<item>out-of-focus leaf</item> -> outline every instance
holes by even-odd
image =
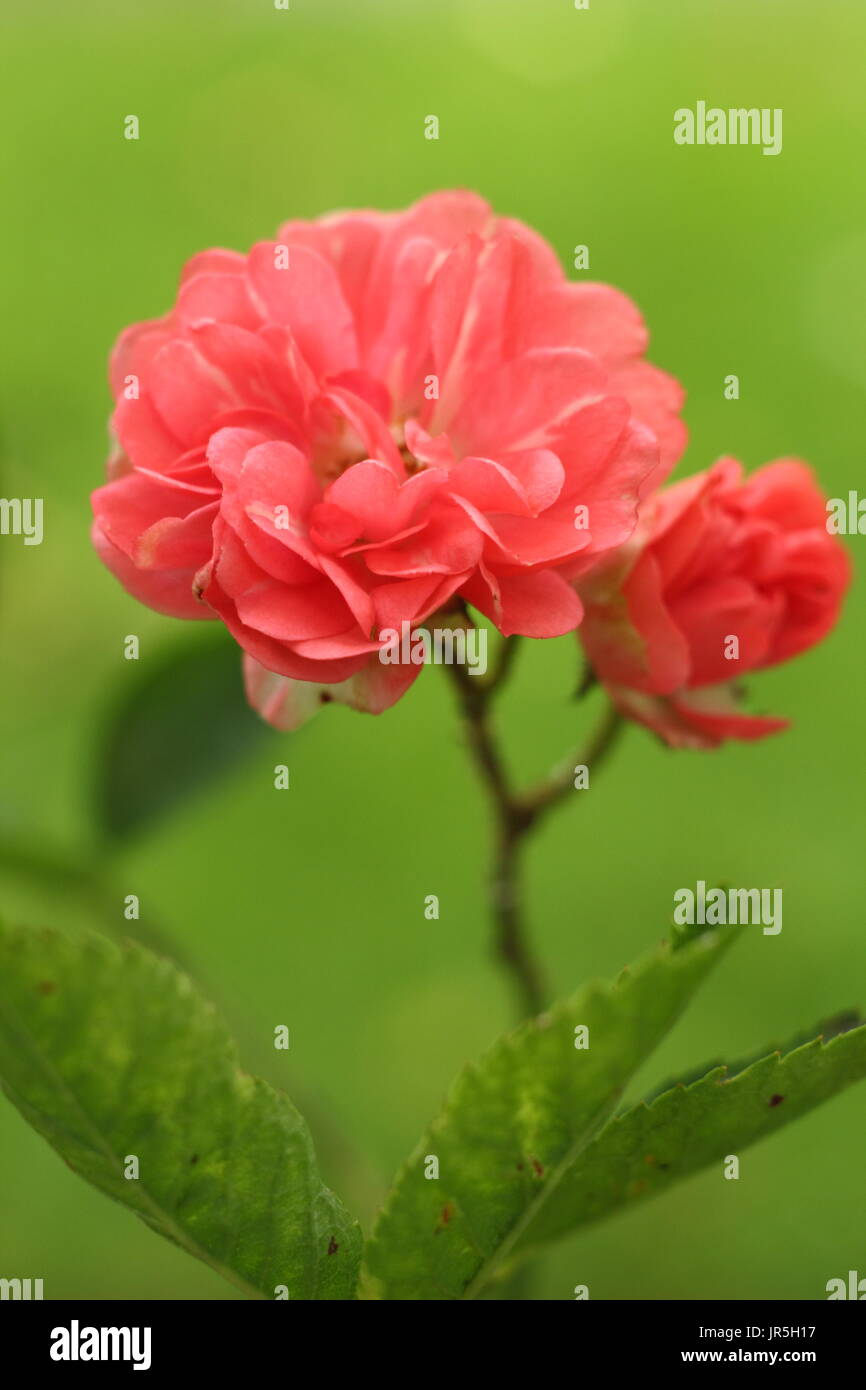
[[[139,1215],[151,1228],[204,1261],[252,1297],[273,1298],[283,1285],[292,1299],[354,1299],[361,1244],[359,1228],[319,1178],[307,1125],[286,1096],[238,1069],[234,1044],[215,1012],[173,966],[135,945],[120,947],[94,934],[76,941],[53,931],[0,928],[0,1083],[22,1114],[83,1178]],[[137,1159],[137,1176],[129,1176],[131,1158]]]
[[[247,705],[243,688],[240,651],[222,631],[184,644],[163,655],[122,663],[125,686],[119,699],[107,716],[106,732],[98,752],[95,795],[97,820],[101,830],[114,840],[142,830],[187,797],[199,791],[273,734]]]

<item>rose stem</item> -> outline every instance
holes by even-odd
[[[595,771],[613,747],[623,727],[622,716],[609,704],[587,746],[558,765],[547,778],[523,792],[512,789],[492,727],[490,708],[492,698],[510,673],[519,639],[503,638],[495,665],[487,677],[470,675],[465,667],[456,663],[446,667],[455,686],[470,750],[491,802],[496,822],[490,894],[495,950],[512,977],[521,1017],[538,1015],[545,1003],[546,991],[541,971],[528,942],[522,902],[521,857],[527,835],[552,808],[563,801],[573,788],[574,767],[583,764]]]

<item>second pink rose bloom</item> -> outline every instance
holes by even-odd
[[[798,460],[775,460],[744,480],[742,466],[730,458],[720,460],[708,471],[667,488],[648,501],[633,540],[579,584],[587,606],[579,637],[595,672],[622,713],[644,724],[674,747],[713,747],[730,738],[752,740],[788,727],[784,719],[745,714],[740,707],[742,676],[789,659],[823,639],[835,624],[850,577],[847,555],[839,539],[828,533],[826,503],[808,468]]]

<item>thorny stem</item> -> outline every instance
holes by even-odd
[[[544,977],[527,940],[522,899],[521,854],[526,838],[539,822],[574,789],[574,768],[583,764],[595,771],[615,743],[622,728],[622,718],[610,704],[587,746],[559,763],[550,776],[523,792],[512,788],[491,723],[491,700],[509,674],[520,639],[503,638],[494,667],[486,677],[470,675],[466,667],[455,664],[446,667],[455,685],[472,756],[489,795],[495,816],[495,841],[490,889],[496,952],[513,978],[521,1016],[539,1014],[546,1000]]]

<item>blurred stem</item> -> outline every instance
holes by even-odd
[[[105,908],[104,886],[87,863],[64,850],[46,847],[45,841],[26,841],[20,838],[13,840],[4,837],[0,842],[0,867],[61,889],[79,892],[90,898],[101,908]]]
[[[113,882],[109,873],[101,865],[95,851],[81,850],[73,852],[40,839],[0,838],[0,870],[45,889],[75,897],[89,909],[110,935],[117,939],[128,938],[157,953],[172,959],[179,967],[192,973],[188,960],[172,939],[158,927],[122,917],[124,894]]]
[[[574,767],[583,764],[595,771],[615,744],[622,728],[622,718],[610,704],[586,747],[573,753],[553,770],[548,778],[521,792],[512,787],[492,725],[490,702],[509,675],[517,644],[516,638],[505,638],[490,676],[472,676],[466,667],[456,664],[445,667],[455,686],[471,753],[492,805],[495,824],[493,867],[490,885],[495,951],[512,977],[521,1017],[539,1014],[547,997],[543,974],[528,940],[522,898],[522,851],[528,835],[548,812],[565,799],[574,786]]]

